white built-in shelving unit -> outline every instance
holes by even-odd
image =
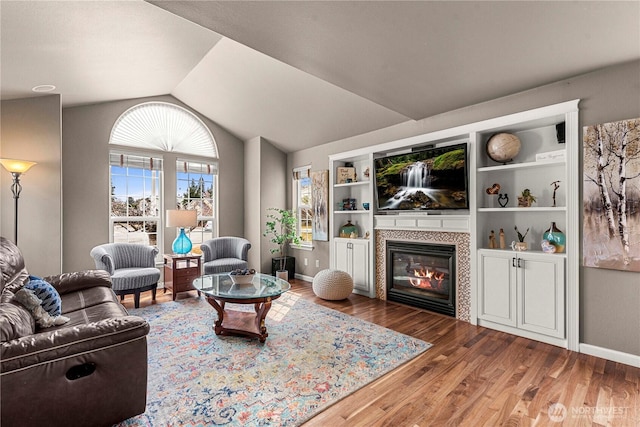
[[[471,322],[477,324],[549,343],[577,351],[579,341],[578,312],[579,238],[578,99],[453,128],[337,154],[330,156],[331,250],[331,267],[356,272],[354,292],[375,297],[375,222],[393,222],[395,228],[401,228],[410,218],[397,215],[382,216],[376,211],[373,160],[379,156],[425,145],[444,146],[462,142],[468,142],[469,180],[469,210],[448,212],[437,215],[421,212],[415,214],[415,225],[419,228],[448,217],[467,223],[471,242]],[[503,165],[491,160],[486,153],[486,143],[497,132],[514,133],[521,141],[521,148],[514,160]],[[550,227],[552,221],[566,234],[566,253],[544,253],[540,248],[544,232]],[[336,168],[351,164],[356,170],[356,182],[336,184]],[[514,225],[522,232],[529,228],[526,240],[530,249],[522,253],[511,250],[510,243],[516,239]],[[517,197],[527,187],[538,200],[532,207],[517,207]],[[489,248],[488,239],[492,229],[497,237],[502,227],[508,244],[505,248]],[[500,193],[507,194],[510,201],[502,208],[497,202],[497,196],[488,196],[486,189],[496,183],[500,185]],[[357,239],[339,237],[339,228],[349,220],[358,227]],[[357,209],[349,211],[338,209],[338,203],[347,198],[356,199]],[[558,143],[555,127],[564,123],[565,143]],[[541,154],[564,153],[551,159],[542,159]],[[560,181],[560,185],[553,200],[553,181]],[[370,203],[370,210],[363,210],[362,202]],[[369,231],[369,239],[363,238]]]

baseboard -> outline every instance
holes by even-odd
[[[583,353],[616,362],[621,363],[640,368],[640,356],[600,347],[588,344],[580,343],[579,348],[580,353]]]
[[[311,282],[313,281],[313,277],[307,276],[300,274],[296,273],[295,275],[295,279],[298,279],[306,281]]]

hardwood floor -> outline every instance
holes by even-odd
[[[376,426],[593,426],[640,426],[640,369],[477,326],[419,309],[355,295],[344,301],[324,301],[314,295],[309,282],[293,279],[291,291],[308,300],[359,318],[432,343],[433,347],[418,357],[345,398],[305,423],[303,427]],[[171,301],[171,293],[159,290],[156,303]],[[152,304],[150,292],[146,292],[141,299],[141,306]],[[123,304],[135,315],[132,297],[127,296]],[[195,292],[178,294],[178,298],[195,297]]]

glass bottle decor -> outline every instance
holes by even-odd
[[[565,251],[566,237],[564,233],[559,229],[557,227],[555,222],[552,222],[550,228],[546,231],[545,231],[542,238],[548,241],[555,246],[557,253],[561,253]]]
[[[357,237],[358,231],[357,226],[352,224],[350,219],[349,221],[348,219],[347,223],[340,227],[339,232],[339,237],[344,237],[349,238],[351,234],[351,233],[355,233]]]

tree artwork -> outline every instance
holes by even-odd
[[[583,129],[584,161],[584,189],[583,193],[584,213],[584,228],[583,261],[585,266],[633,271],[640,271],[640,119],[635,119],[588,126]]]

